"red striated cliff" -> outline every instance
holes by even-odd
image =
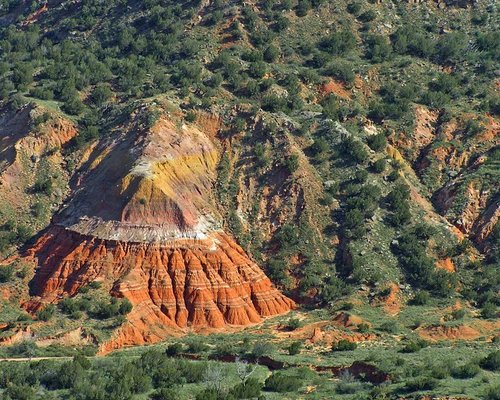
[[[33,308],[42,303],[55,302],[67,295],[72,296],[82,287],[95,280],[102,280],[111,284],[111,295],[128,298],[134,307],[124,323],[107,343],[101,345],[101,351],[106,352],[121,346],[156,342],[172,334],[180,334],[189,330],[221,329],[230,326],[244,326],[260,322],[262,317],[285,313],[294,307],[294,303],[278,291],[264,273],[230,237],[221,230],[222,222],[216,210],[211,190],[215,181],[218,151],[212,140],[195,126],[179,127],[163,117],[153,128],[142,132],[134,126],[124,133],[122,139],[96,147],[87,166],[76,180],[75,194],[50,227],[27,252],[27,257],[35,260],[38,266],[32,282]]]
[[[212,238],[201,241],[179,239],[167,245],[159,243],[133,243],[105,240],[83,236],[60,227],[54,227],[40,238],[30,251],[31,255],[37,257],[39,266],[33,282],[33,293],[47,301],[53,301],[65,294],[73,295],[83,286],[94,280],[110,279],[114,282],[112,293],[117,296],[128,298],[133,305],[142,309],[141,316],[172,328],[199,327],[222,328],[225,324],[244,325],[260,322],[260,317],[283,313],[293,307],[293,302],[279,292],[261,270],[230,237],[222,233],[215,233]]]

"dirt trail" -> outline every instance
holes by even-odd
[[[0,358],[0,362],[30,362],[34,361],[51,360],[70,360],[74,358],[71,356],[46,356],[44,357],[36,357],[28,358],[30,357],[16,358]],[[86,357],[88,358],[92,358],[96,356],[90,356],[92,357]]]

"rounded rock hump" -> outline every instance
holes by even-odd
[[[177,126],[166,118],[161,118],[151,129],[139,132],[131,127],[117,139],[97,145],[79,173],[71,200],[55,219],[53,224],[36,242],[28,252],[39,263],[32,285],[33,294],[42,302],[55,302],[63,296],[76,294],[80,288],[95,280],[111,280],[113,296],[128,298],[133,306],[125,324],[101,350],[105,352],[124,345],[150,343],[187,330],[223,329],[227,326],[243,326],[260,322],[262,317],[285,313],[294,307],[294,303],[276,289],[264,273],[232,238],[221,230],[222,220],[217,211],[212,190],[216,177],[218,151],[213,142],[195,126]]]

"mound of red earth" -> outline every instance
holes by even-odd
[[[128,298],[134,307],[126,322],[100,350],[107,351],[126,345],[156,342],[171,334],[180,334],[190,329],[199,330],[249,325],[260,322],[262,317],[285,313],[294,307],[294,303],[278,291],[262,271],[222,228],[222,223],[212,193],[218,160],[217,148],[210,138],[194,126],[179,126],[164,117],[152,129],[141,129],[132,124],[118,139],[97,145],[74,179],[73,196],[47,229],[27,252],[27,257],[34,259],[38,266],[31,286],[34,297],[29,306],[35,308],[44,303],[57,301],[64,296],[76,294],[80,288],[95,280],[103,280],[112,283],[111,295]]]
[[[421,337],[425,339],[434,341],[449,340],[474,340],[482,336],[481,332],[474,328],[466,325],[451,326],[437,325],[432,325],[427,327],[419,329],[418,333]]]

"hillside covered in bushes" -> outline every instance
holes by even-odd
[[[343,398],[393,398],[426,395],[499,398],[497,352],[499,334],[500,248],[499,9],[495,1],[382,1],[270,0],[259,1],[67,0],[22,1],[0,0],[0,351],[6,357],[83,354],[92,357],[135,345],[162,345],[190,333],[210,347],[176,355],[144,352],[138,360],[126,352],[117,367],[97,359],[52,360],[51,374],[35,363],[20,364],[18,377],[9,376],[0,362],[0,395],[7,399],[38,398],[37,384],[56,398],[174,398],[173,388],[187,384],[186,398],[298,398],[324,398],[335,393]],[[221,355],[233,357],[227,367],[232,380],[217,388],[202,384],[208,374],[220,372]],[[177,381],[164,384],[155,379],[153,356],[179,374]],[[239,381],[234,375],[265,357],[284,363],[279,372],[266,364]],[[252,358],[251,344],[237,335],[268,338],[274,347]],[[445,346],[456,346],[458,357],[447,367],[431,363],[432,350],[449,357]],[[387,377],[382,385],[355,372],[359,361]],[[101,368],[106,374],[93,396],[86,394],[85,380],[98,375]],[[250,347],[220,354],[211,338]],[[118,393],[108,377],[123,375],[124,393]],[[314,366],[304,380],[292,382],[306,365]],[[54,372],[60,360],[72,378]],[[199,358],[213,358],[207,366]]]

